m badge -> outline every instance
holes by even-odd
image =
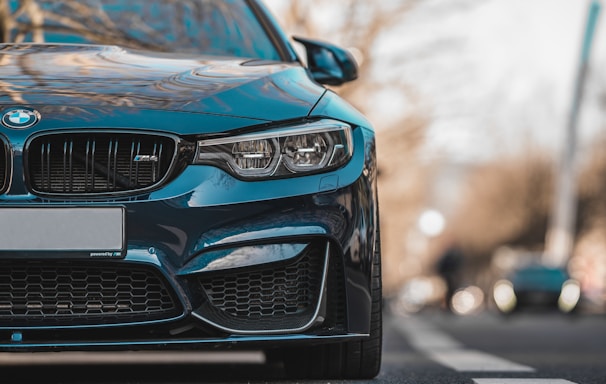
[[[136,155],[133,160],[135,162],[153,162],[157,163],[159,160],[158,156],[154,155]]]

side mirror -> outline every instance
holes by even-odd
[[[293,37],[294,40],[302,44],[305,48],[307,55],[307,64],[313,78],[320,83],[335,86],[357,79],[358,75],[358,67],[355,59],[351,53],[346,50],[329,43],[312,39],[297,37]]]

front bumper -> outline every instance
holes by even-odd
[[[119,206],[125,208],[127,252],[119,257],[17,258],[4,255],[0,263],[3,291],[12,293],[1,297],[5,304],[0,306],[0,350],[91,349],[129,350],[140,349],[227,348],[299,343],[326,343],[368,336],[370,317],[370,281],[376,223],[376,171],[370,159],[374,159],[374,143],[370,132],[356,131],[362,144],[347,167],[330,174],[267,182],[242,182],[213,167],[190,166],[177,178],[164,187],[145,196],[107,201],[82,202],[10,196],[0,197],[0,204],[11,207],[86,206]],[[84,277],[62,284],[74,270]],[[49,270],[56,271],[61,267],[64,274],[48,276]],[[112,300],[105,300],[109,286]],[[15,279],[15,271],[25,277]]]

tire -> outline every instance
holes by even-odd
[[[310,347],[305,347],[284,351],[282,358],[286,372],[289,378],[306,379],[371,379],[378,375],[381,366],[382,350],[382,287],[381,256],[379,232],[377,231],[371,283],[371,313],[370,334],[368,338],[361,340]]]

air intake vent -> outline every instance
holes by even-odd
[[[109,324],[154,321],[173,318],[179,315],[182,309],[174,293],[161,274],[152,268],[130,265],[96,264],[92,266],[87,263],[65,262],[47,260],[43,262],[12,261],[0,261],[0,326],[37,326],[50,325],[75,326],[100,323]]]
[[[93,195],[97,194],[137,192],[154,187],[166,177],[175,156],[176,140],[171,137],[139,133],[86,132],[82,133],[63,133],[38,136],[27,146],[27,162],[28,180],[33,190],[38,193],[60,195]]]
[[[324,276],[325,252],[326,244],[321,243],[310,245],[297,260],[286,265],[269,264],[264,268],[253,268],[204,276],[200,277],[199,281],[208,298],[208,302],[198,309],[201,316],[224,328],[240,332],[279,332],[302,328],[312,320],[321,298]]]

